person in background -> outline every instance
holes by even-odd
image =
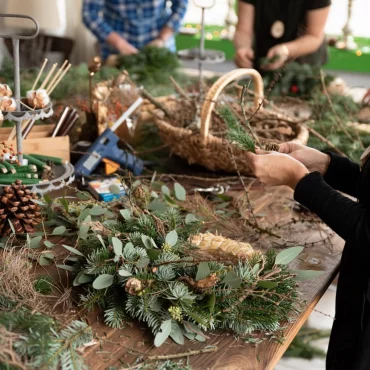
[[[361,158],[362,165],[353,162],[345,157],[330,153],[323,153],[311,148],[293,143],[280,144],[279,153],[257,151],[257,154],[247,153],[247,157],[253,172],[260,181],[270,186],[286,185],[294,189],[294,199],[316,214],[333,230],[346,241],[341,260],[336,298],[336,313],[331,334],[326,364],[326,370],[370,370],[370,207],[370,146],[363,154]],[[350,194],[352,200],[341,193]],[[330,254],[328,249],[328,259]]]
[[[234,43],[236,51],[235,60],[238,67],[274,70],[283,66],[286,61],[295,59],[302,63],[323,65],[327,60],[327,50],[325,41],[324,28],[328,17],[331,0],[239,0],[238,21],[234,38]],[[261,65],[260,60],[263,56],[273,61],[267,64]]]
[[[167,6],[167,0],[84,0],[83,5],[83,22],[93,33],[98,39],[100,43],[102,58],[106,59],[109,55],[118,53],[124,55],[128,55],[136,53],[142,48],[147,45],[151,45],[159,47],[166,47],[175,53],[175,42],[174,35],[178,30],[187,8],[188,0],[172,0],[171,6]]]

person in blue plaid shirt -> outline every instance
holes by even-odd
[[[130,55],[138,52],[138,50],[147,45],[151,45],[159,47],[166,47],[175,52],[175,44],[174,33],[178,31],[179,27],[187,9],[188,0],[173,0],[169,2],[165,0],[84,0],[83,7],[83,19],[84,23],[93,33],[98,39],[100,43],[102,57],[105,59],[110,55],[119,53],[123,55]]]

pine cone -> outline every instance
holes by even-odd
[[[139,205],[145,205],[148,200],[148,194],[142,186],[143,185],[139,185],[133,189],[131,193],[131,194],[134,199],[138,204]]]
[[[0,199],[0,236],[8,236],[11,232],[11,227],[9,221],[13,224],[16,234],[27,233],[34,233],[33,225],[34,226],[38,225],[41,221],[41,214],[39,206],[32,201],[32,199],[37,199],[37,195],[33,193],[23,185],[21,180],[16,180],[14,185],[3,187],[3,194]]]
[[[191,238],[191,243],[199,248],[199,253],[207,253],[208,255],[223,259],[226,258],[236,263],[239,259],[247,259],[255,252],[250,244],[236,241],[231,239],[225,238],[221,236],[217,236],[210,233],[202,234],[200,233]],[[197,254],[197,251],[194,252]]]
[[[144,288],[142,281],[136,278],[131,278],[127,280],[125,287],[125,291],[130,294],[133,295],[138,295]]]

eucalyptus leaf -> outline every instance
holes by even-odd
[[[212,292],[209,296],[208,300],[208,304],[209,312],[212,314],[214,311],[216,301],[216,297],[215,292]]]
[[[144,268],[148,266],[150,262],[150,259],[147,257],[143,257],[137,262],[136,266],[139,268]]]
[[[47,205],[51,206],[53,202],[52,198],[47,194],[44,194],[43,198],[45,202]]]
[[[178,323],[174,320],[171,320],[171,324],[172,323],[170,336],[177,344],[182,345],[183,345],[185,341],[182,329]]]
[[[153,261],[157,260],[159,256],[162,252],[160,250],[156,249],[148,249],[147,252],[147,254],[151,261]]]
[[[165,238],[165,242],[171,246],[171,247],[175,245],[177,245],[176,244],[178,240],[178,235],[176,230],[172,230],[167,234]]]
[[[31,199],[32,202],[41,206],[43,207],[47,206],[45,205],[47,204],[39,200],[35,199]]]
[[[51,260],[43,256],[40,256],[39,263],[42,266],[46,266],[51,264],[52,263]]]
[[[163,195],[167,195],[169,197],[171,196],[171,192],[169,188],[165,185],[162,185],[161,190]]]
[[[195,341],[196,340],[200,342],[204,342],[206,341],[206,337],[205,337],[201,335],[196,335],[195,337]]]
[[[98,205],[93,207],[90,210],[90,215],[93,216],[100,216],[106,213],[107,211],[107,209],[102,207]]]
[[[57,227],[53,230],[52,235],[57,235],[59,236],[65,234],[66,231],[66,227],[64,226],[59,226]]]
[[[82,273],[79,277],[78,279],[78,283],[81,284],[83,284],[91,282],[94,280],[94,276]]]
[[[137,180],[132,184],[132,188],[135,188],[141,184],[141,180]]]
[[[203,332],[202,331],[198,326],[193,323],[188,321],[185,321],[183,322],[186,332],[191,334],[191,333],[204,336]]]
[[[44,241],[44,246],[46,246],[48,248],[53,248],[55,244],[47,240]]]
[[[78,237],[83,240],[86,240],[87,238],[88,233],[90,228],[90,226],[85,225],[81,225],[78,233]]]
[[[35,249],[40,247],[40,241],[42,240],[42,236],[38,236],[36,237],[35,237],[31,239],[29,244],[30,246],[30,248]]]
[[[181,201],[185,201],[186,199],[186,191],[184,187],[178,183],[175,183],[174,186],[175,197],[179,200]]]
[[[260,280],[262,281],[258,281],[257,284],[260,287],[266,289],[272,289],[277,287],[279,283],[271,281],[266,281]]]
[[[76,196],[78,196],[76,197],[82,201],[87,201],[91,199],[91,196],[84,192],[77,192]]]
[[[141,234],[141,239],[143,243],[146,248],[150,248],[152,247],[151,238],[143,234],[142,236]]]
[[[87,209],[82,210],[78,218],[80,220],[85,220],[87,216],[88,217],[90,214],[90,210],[89,208],[85,208]]]
[[[117,195],[121,193],[121,190],[119,186],[114,184],[113,184],[109,186],[109,189],[110,193]]]
[[[197,336],[193,333],[187,333],[187,332],[183,334],[184,336],[190,340],[195,340],[195,336]]]
[[[233,271],[229,271],[225,276],[223,280],[223,284],[224,283],[229,287],[233,289],[237,289],[240,288],[242,282],[239,276]]]
[[[290,263],[292,261],[303,251],[304,247],[300,246],[296,246],[298,247],[293,247],[286,249],[282,251],[276,256],[275,263],[277,265],[286,265]]]
[[[172,326],[172,320],[170,319],[165,321],[161,324],[159,332],[156,334],[154,342],[154,345],[157,347],[161,346],[167,339],[169,336],[171,332]]]
[[[174,207],[178,207],[178,205],[176,201],[171,197],[164,194],[163,197],[166,201],[166,202],[170,203],[170,205]]]
[[[124,209],[120,210],[120,213],[125,220],[127,221],[131,219],[132,218],[131,215],[131,211],[128,209]]]
[[[105,247],[105,244],[103,239],[101,235],[99,234],[97,234],[97,239],[99,240],[103,247]]]
[[[84,256],[81,252],[74,248],[66,245],[63,245],[64,248],[77,255],[84,257]]]
[[[153,198],[158,198],[159,197],[157,193],[155,191],[151,191],[150,195],[152,199]]]
[[[199,263],[197,272],[196,277],[196,281],[198,281],[207,278],[210,274],[211,272],[209,266],[207,262],[202,262],[200,263]]]
[[[44,251],[43,253],[42,251],[42,256],[49,259],[54,259],[55,257],[54,253],[49,251]]]
[[[123,247],[123,243],[118,238],[114,237],[112,239],[113,249],[116,256],[120,256],[122,255]]]
[[[260,269],[260,264],[258,263],[256,264],[255,264],[251,272],[252,274],[256,274]]]
[[[104,289],[109,287],[113,284],[114,278],[114,276],[109,274],[102,274],[95,279],[93,283],[93,288],[97,290],[99,290]]]
[[[132,273],[124,269],[120,269],[119,271],[118,269],[118,274],[123,277],[127,277],[132,276]]]
[[[296,274],[295,280],[299,281],[303,281],[308,280],[315,279],[323,274],[323,271],[311,270],[297,270],[292,272]]]
[[[148,208],[148,210],[155,212],[157,212],[161,213],[165,212],[168,207],[164,202],[159,199],[154,199],[153,201],[149,203]]]
[[[55,266],[61,269],[63,269],[69,271],[74,271],[74,270],[73,266],[65,265],[57,265]]]
[[[67,199],[63,198],[62,199],[61,197],[60,202],[62,205],[64,209],[68,214],[69,211],[69,203]]]
[[[215,206],[216,209],[223,209],[227,208],[230,204],[230,202],[225,202],[221,203]]]
[[[199,221],[194,214],[187,214],[185,218],[185,224],[188,225],[195,222]]]

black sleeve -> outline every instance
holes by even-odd
[[[330,6],[331,4],[331,0],[306,0],[306,10],[314,10]]]
[[[370,210],[362,205],[353,201],[336,191],[327,184],[322,176],[319,172],[313,172],[302,179],[297,185],[294,195],[294,199],[316,214],[331,228],[340,236],[347,241],[351,241],[356,248],[367,248],[361,250],[367,254],[370,254]]]
[[[256,5],[256,1],[258,0],[239,0],[242,2],[248,3],[252,5]]]
[[[333,188],[352,196],[357,197],[358,195],[358,185],[360,174],[360,166],[347,158],[338,155],[330,152],[326,152],[331,158],[330,165],[324,177],[325,181]]]

